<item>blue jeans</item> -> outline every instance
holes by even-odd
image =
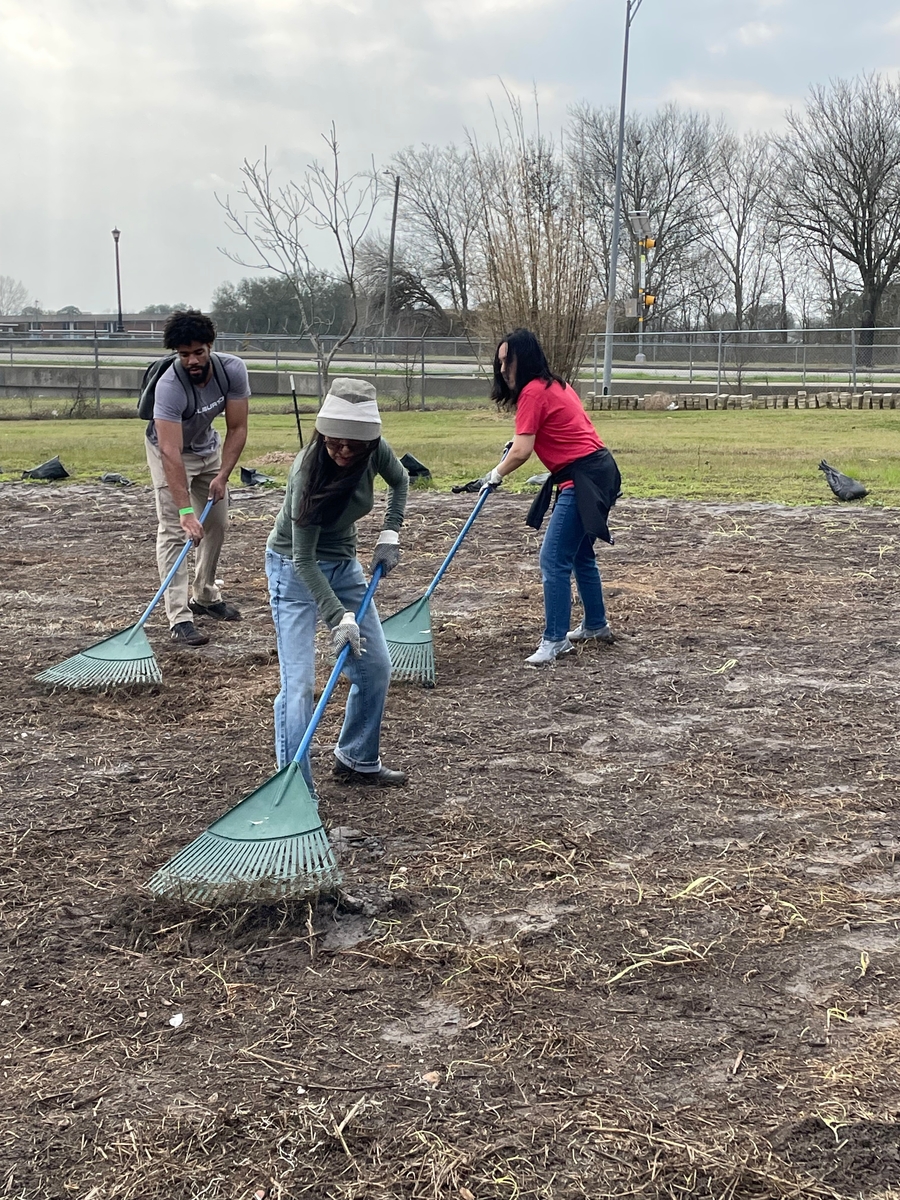
[[[313,596],[297,577],[291,558],[266,550],[266,569],[279,658],[281,689],[274,702],[276,760],[279,769],[293,760],[314,711],[315,657],[315,630],[319,612]],[[371,603],[360,625],[365,651],[360,657],[348,656],[343,672],[351,683],[343,725],[334,754],[346,766],[362,772],[376,772],[381,766],[379,748],[381,724],[391,672],[390,658],[375,603]],[[318,565],[347,611],[357,611],[366,589],[366,580],[358,560],[320,561]],[[301,771],[312,792],[313,784],[308,754],[301,763]]]
[[[546,625],[543,636],[546,640],[559,641],[565,638],[571,626],[571,579],[573,572],[584,610],[584,628],[597,629],[607,624],[601,579],[593,548],[595,539],[587,534],[578,511],[574,486],[561,491],[551,516],[541,548],[539,559],[543,584]]]

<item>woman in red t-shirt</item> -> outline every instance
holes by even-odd
[[[595,640],[611,643],[614,639],[607,621],[601,579],[593,549],[596,537],[612,542],[605,520],[619,493],[620,477],[615,461],[597,434],[576,392],[552,372],[538,340],[529,330],[517,329],[502,339],[495,354],[493,398],[501,410],[515,411],[515,436],[504,459],[482,481],[485,487],[495,488],[535,453],[552,475],[529,513],[528,523],[539,529],[554,484],[557,488],[557,499],[540,552],[545,611],[545,628],[538,650],[525,661],[531,664],[545,664],[574,649],[574,643]],[[571,582],[573,574],[583,606],[584,616],[578,628],[571,630]]]

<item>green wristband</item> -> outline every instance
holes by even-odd
[[[187,507],[179,510],[179,516],[190,515],[188,514],[194,515],[194,507]]]

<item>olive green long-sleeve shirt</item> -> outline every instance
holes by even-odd
[[[318,565],[318,560],[333,561],[349,560],[356,556],[357,544],[356,521],[370,512],[374,506],[374,478],[376,474],[385,480],[390,490],[383,529],[399,531],[403,523],[409,482],[407,473],[385,440],[381,439],[341,516],[329,526],[299,526],[296,521],[304,488],[308,479],[310,447],[298,454],[290,471],[283,505],[267,541],[267,548],[285,557],[291,557],[297,576],[313,595],[323,619],[332,627],[339,622],[345,610]]]

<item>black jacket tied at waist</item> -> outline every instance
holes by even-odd
[[[526,517],[526,524],[538,530],[550,505],[553,488],[563,482],[571,481],[574,485],[579,514],[587,534],[610,544],[615,542],[608,528],[608,514],[620,494],[621,476],[614,458],[607,448],[601,448],[565,466],[548,478],[535,498]]]

